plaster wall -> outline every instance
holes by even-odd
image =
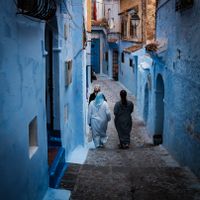
[[[164,85],[164,97],[163,101],[164,105],[163,138],[163,144],[181,164],[187,166],[200,178],[200,159],[199,155],[200,149],[200,128],[199,124],[200,116],[200,106],[199,102],[200,94],[200,83],[199,78],[200,70],[198,62],[200,62],[199,53],[200,46],[198,37],[200,30],[199,22],[200,18],[199,10],[200,8],[200,2],[195,1],[193,7],[180,12],[176,12],[175,9],[174,1],[170,0],[161,0],[158,5],[157,14],[156,40],[165,45],[160,49],[157,56],[152,55],[153,62],[145,58],[145,52],[139,51],[133,53],[133,56],[138,56],[137,85],[136,99],[139,116],[143,119],[145,88],[149,81],[150,82],[149,95],[148,119],[147,124],[149,135],[154,136],[156,127],[155,121],[156,117],[156,80],[159,74],[162,77]],[[134,82],[130,76],[127,65],[127,60],[129,56],[125,54],[125,64],[121,63],[121,51],[130,44],[121,41],[119,58],[120,68],[119,79],[121,83],[125,85],[130,91],[134,92],[132,83]],[[145,69],[142,63],[144,59],[147,63]],[[148,81],[148,75],[150,75],[150,79]],[[195,19],[194,21],[190,19]]]
[[[135,94],[136,90],[135,86],[136,74],[135,67],[130,67],[130,63],[129,60],[132,59],[133,61],[133,65],[135,62],[135,60],[132,54],[131,53],[123,52],[124,48],[131,46],[133,44],[130,42],[125,42],[121,41],[119,44],[119,73],[118,78],[119,76],[119,81],[129,89],[133,95]],[[124,53],[124,63],[121,61],[122,53]]]
[[[164,138],[164,144],[181,164],[188,166],[200,177],[200,159],[199,155],[200,149],[200,128],[199,124],[200,116],[200,105],[199,101],[200,95],[200,85],[199,76],[200,72],[199,63],[200,62],[199,51],[200,45],[198,36],[200,32],[200,28],[199,24],[200,16],[199,12],[200,6],[200,2],[196,1],[195,2],[192,8],[179,12],[175,12],[175,6],[173,1],[160,1],[157,14],[157,31],[156,35],[158,40],[167,39],[168,42],[166,51],[163,56],[163,60],[165,61],[165,67],[160,65],[156,67],[155,75],[161,70],[164,78],[165,88],[165,115]]]
[[[0,196],[9,200],[16,198],[22,200],[42,199],[48,187],[47,141],[46,122],[45,87],[45,58],[46,54],[45,47],[45,24],[36,20],[32,20],[16,14],[16,8],[14,2],[8,1],[0,4],[1,18],[2,18],[0,32],[1,37],[0,48],[1,53],[0,64],[0,83],[5,86],[0,88],[0,102],[1,106],[0,119],[0,174],[1,178],[0,183]],[[85,122],[86,80],[86,51],[83,50],[82,42],[83,34],[83,15],[84,13],[82,3],[73,1],[75,6],[73,8],[71,3],[67,1],[67,8],[63,13],[58,4],[56,16],[56,22],[58,26],[57,45],[52,51],[56,54],[57,62],[54,67],[58,69],[54,71],[56,78],[56,90],[58,97],[55,103],[57,112],[55,124],[61,132],[62,145],[66,151],[66,159],[71,151],[79,145],[84,145]],[[29,148],[29,123],[37,116],[37,147],[32,157],[30,157]],[[72,83],[68,86],[65,85],[66,74],[65,65],[68,60],[72,60]],[[56,31],[54,26],[52,31]]]
[[[136,0],[120,0],[120,12],[122,12],[130,8],[135,6],[139,3],[141,2],[138,0],[134,1]]]
[[[92,7],[92,1],[90,0],[86,0],[85,3],[84,7],[87,8],[85,10],[85,14],[84,15],[86,18],[87,19],[86,24],[86,31],[91,32],[91,23],[92,9],[91,11]]]
[[[0,195],[2,199],[13,199],[28,200],[42,199],[48,187],[47,145],[46,132],[45,95],[45,66],[43,52],[44,24],[30,20],[22,16],[16,14],[17,10],[14,1],[1,1],[0,12],[1,19],[0,24],[0,34],[1,38],[0,47],[0,82],[1,86],[0,93],[0,157]],[[29,124],[34,117],[37,117],[37,148],[35,153],[30,158],[29,151]]]
[[[108,22],[111,28],[110,27],[110,32],[120,32],[120,16],[118,15],[120,11],[120,2],[118,1],[104,1],[105,3],[105,16],[107,20],[108,18]]]
[[[133,55],[137,57],[137,80],[136,84],[137,84],[136,98],[137,108],[137,112],[141,120],[144,120],[144,116],[145,98],[145,88],[147,85],[148,89],[148,116],[146,124],[149,131],[151,127],[149,124],[151,124],[150,120],[154,119],[154,97],[153,93],[152,76],[153,62],[151,58],[147,55],[146,54],[144,48],[133,53]],[[150,80],[149,81],[148,76],[150,76]]]
[[[82,1],[73,1],[73,4],[68,4],[69,12],[67,16],[62,19],[65,20],[69,28],[68,36],[68,40],[62,40],[63,45],[62,52],[62,59],[61,88],[61,113],[62,140],[62,144],[66,151],[66,161],[70,153],[79,145],[84,145],[85,123],[85,108],[84,106],[86,102],[86,52],[83,48],[83,19],[84,11]],[[70,60],[72,61],[72,82],[68,85],[64,85],[65,77],[65,62]],[[62,30],[63,24],[61,21],[60,25],[60,29]],[[75,6],[78,4],[80,6]]]
[[[156,4],[156,0],[150,0],[146,1],[146,18],[144,19],[145,23],[144,31],[145,33],[145,37],[146,41],[151,41],[155,39],[155,20]]]
[[[96,0],[96,4],[97,14],[97,20],[102,19],[104,16],[104,0],[97,0],[99,1]]]

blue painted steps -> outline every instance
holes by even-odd
[[[64,175],[64,173],[67,167],[67,163],[65,161],[65,149],[62,147],[60,147],[53,162],[49,168],[49,186],[52,188],[58,188],[63,175]]]

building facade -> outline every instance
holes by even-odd
[[[47,1],[40,1],[42,7],[38,8],[36,5],[26,1],[10,1],[1,2],[1,29],[0,27],[1,43],[0,82],[2,86],[0,90],[0,102],[1,106],[0,123],[0,174],[1,178],[0,183],[0,194],[1,198],[27,200],[38,199],[42,199],[49,185],[55,187],[58,180],[55,173],[56,167],[55,163],[59,163],[60,161],[53,162],[54,166],[49,163],[53,156],[48,153],[53,149],[59,153],[63,163],[62,168],[70,153],[79,145],[84,145],[85,129],[86,125],[85,121],[86,85],[86,36],[85,31],[87,20],[84,9],[85,1]],[[52,159],[55,160],[56,156]]]
[[[137,49],[136,44],[131,47],[122,41],[120,48],[121,60],[119,80],[135,95],[139,115],[147,126],[149,134],[152,138],[154,144],[163,144],[177,161],[184,166],[188,166],[199,178],[200,174],[200,160],[198,155],[200,151],[199,130],[199,104],[197,99],[199,98],[199,82],[198,78],[199,74],[198,63],[199,62],[197,37],[199,29],[199,25],[198,21],[199,17],[198,10],[200,5],[197,1],[184,2],[184,0],[170,1],[147,1],[152,5],[146,4],[145,9],[150,9],[148,13],[143,10],[142,16],[147,16],[142,20],[151,24],[151,27],[155,26],[154,31],[148,31],[147,27],[143,28],[143,42],[141,43],[142,47]],[[195,18],[195,22],[189,19]],[[129,67],[133,63],[134,68]],[[154,16],[155,20],[151,17]]]

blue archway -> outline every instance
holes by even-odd
[[[143,116],[144,122],[147,123],[148,117],[149,103],[149,94],[148,85],[147,82],[145,86],[144,97],[144,103]]]
[[[163,134],[164,116],[164,82],[162,77],[161,74],[158,74],[156,81],[155,102],[155,129],[154,140],[154,144],[161,144],[163,141]]]

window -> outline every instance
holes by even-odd
[[[140,31],[141,27],[138,22],[138,24],[137,25],[133,26],[133,24],[131,22],[131,18],[133,15],[133,13],[139,13],[139,6],[135,6],[134,8],[129,9],[125,12],[119,15],[121,15],[121,33],[122,39],[129,40],[138,40],[138,33],[142,32]]]
[[[37,135],[38,135],[37,131],[38,133],[37,128],[38,128],[37,125],[37,117],[34,117],[29,124],[29,158],[31,159],[33,155],[34,155],[38,148],[38,140]]]
[[[121,26],[121,35],[123,39],[127,38],[127,17],[123,17],[122,19]]]
[[[124,63],[124,53],[122,51],[121,56],[121,62]]]
[[[68,86],[72,81],[72,60],[68,61],[66,61],[65,64],[65,86]]]
[[[129,66],[132,67],[133,67],[133,60],[131,59],[129,59]]]
[[[129,31],[130,29],[129,35],[130,33],[130,38],[132,38],[132,39],[136,37],[137,37],[137,27],[134,27],[132,24],[130,19],[130,27]]]

